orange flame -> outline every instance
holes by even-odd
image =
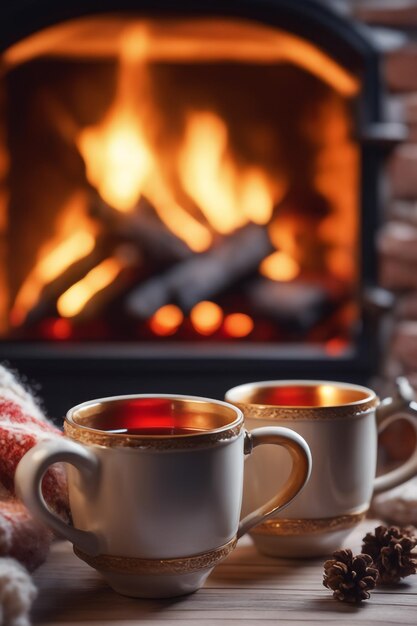
[[[128,103],[117,100],[110,112],[99,126],[85,129],[79,135],[77,145],[86,162],[87,177],[107,203],[121,212],[128,212],[136,207],[142,194],[147,196],[154,206],[165,225],[195,251],[200,252],[205,250],[213,243],[210,231],[179,205],[164,183],[158,165],[158,156],[153,153],[138,120],[138,113],[130,109]],[[184,143],[180,151],[179,164],[179,175],[184,189],[198,206],[211,226],[218,233],[227,234],[251,221],[260,224],[266,224],[271,218],[274,202],[272,187],[263,171],[254,167],[241,171],[237,169],[228,151],[228,133],[225,123],[213,113],[192,113],[187,120]]]
[[[122,43],[119,60],[120,64],[118,87],[114,103],[102,122],[97,125],[82,130],[77,139],[77,145],[85,161],[87,177],[91,184],[95,186],[102,197],[109,205],[121,212],[129,212],[135,210],[142,195],[147,197],[168,229],[181,239],[195,252],[202,252],[210,248],[213,238],[209,230],[189,213],[178,203],[162,177],[162,168],[145,132],[145,125],[148,119],[155,120],[154,108],[150,105],[149,82],[145,61],[147,46],[149,41],[145,28],[133,28],[126,30]]]
[[[296,278],[300,272],[300,268],[297,262],[293,258],[283,251],[276,251],[263,260],[260,265],[260,273],[274,281],[290,281]]]
[[[359,152],[357,144],[352,140],[350,125],[343,104],[338,98],[334,97],[321,110],[319,119],[315,126],[322,145],[317,162],[315,177],[315,185],[317,189],[329,202],[334,210],[320,223],[319,236],[329,247],[327,262],[330,271],[335,275],[346,281],[353,281],[357,273],[357,256],[356,245],[359,227],[358,218],[358,203],[359,185],[358,174]]]
[[[82,312],[86,305],[92,297],[112,283],[120,273],[125,265],[122,260],[114,257],[110,257],[102,262],[85,275],[82,279],[73,285],[65,292],[60,297],[57,302],[57,309],[60,315],[66,318],[75,316]]]
[[[291,216],[280,216],[268,225],[268,232],[271,242],[277,250],[283,251],[289,256],[297,260],[298,248],[297,236],[298,222],[296,217],[289,215]]]
[[[179,159],[179,174],[183,187],[203,213],[208,222],[218,233],[228,234],[251,221],[261,224],[267,223],[271,217],[274,201],[272,188],[265,173],[255,168],[239,171],[229,151],[229,143],[227,126],[221,118],[212,112],[194,112],[188,116],[184,142]]]
[[[145,135],[144,127],[148,80],[145,63],[148,36],[145,28],[126,29],[120,51],[120,64],[116,97],[114,103],[101,123],[82,130],[76,140],[77,145],[85,161],[87,178],[109,205],[122,212],[131,211],[136,205],[142,193],[144,182],[152,166],[152,156]],[[142,107],[134,92],[139,76],[142,89]]]
[[[55,236],[39,249],[35,265],[19,289],[10,313],[10,320],[13,326],[21,325],[25,320],[28,313],[38,302],[43,288],[58,277],[71,265],[89,254],[94,249],[97,227],[86,215],[86,199],[84,193],[76,192],[62,209],[60,213],[60,220],[57,225]],[[74,224],[78,225],[74,231]]]
[[[168,188],[161,179],[156,178],[150,181],[147,190],[147,195],[151,200],[159,217],[169,230],[186,243],[191,250],[197,253],[207,250],[211,245],[213,241],[213,237],[209,229],[204,226],[196,219],[179,205]]]
[[[142,131],[137,119],[137,115],[128,110],[118,110],[114,109],[98,128],[87,128],[80,133],[77,143],[78,147],[86,162],[87,178],[95,186],[102,197],[108,204],[122,212],[130,211],[135,207],[141,195],[144,181],[151,167],[152,157],[142,136]]]

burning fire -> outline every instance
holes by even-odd
[[[157,125],[158,121],[151,103],[151,92],[146,64],[147,32],[143,29],[128,32],[120,54],[119,82],[114,102],[102,121],[96,125],[82,129],[76,138],[76,144],[85,161],[87,178],[108,205],[121,213],[129,213],[137,210],[142,196],[150,202],[165,227],[184,242],[193,252],[200,253],[210,249],[216,235],[227,235],[249,223],[266,224],[270,221],[274,206],[285,193],[286,182],[272,184],[265,172],[257,166],[239,166],[231,151],[227,126],[218,114],[206,111],[193,111],[188,114],[182,143],[178,146],[177,175],[182,191],[199,210],[194,214],[177,200],[175,191],[164,178],[163,157],[153,146],[144,126]],[[86,198],[80,211],[80,198],[76,195],[68,207],[63,207],[64,224],[58,227],[58,235],[40,250],[38,262],[22,286],[16,298],[11,315],[13,324],[20,325],[37,302],[44,287],[55,279],[73,263],[89,254],[94,248],[96,234],[91,222],[86,219]],[[80,313],[94,294],[112,282],[122,270],[120,260],[106,259],[58,298],[57,307],[61,317],[73,317]],[[206,303],[194,311],[191,318],[197,330],[203,334],[220,325],[222,316]],[[74,222],[74,206],[84,215]],[[205,322],[209,315],[217,316],[215,321]],[[77,223],[77,230],[73,230],[72,223]]]
[[[299,239],[300,220],[296,216],[280,215],[279,206],[291,184],[278,170],[273,172],[236,154],[226,121],[215,110],[184,110],[184,127],[170,155],[156,142],[161,126],[153,96],[149,64],[150,36],[145,26],[126,30],[120,50],[117,88],[114,99],[106,114],[98,123],[78,131],[74,141],[85,163],[87,179],[108,206],[128,221],[130,214],[141,212],[144,198],[150,204],[164,228],[181,240],[193,253],[204,253],[224,238],[252,223],[266,227],[274,251],[264,258],[257,268],[260,274],[274,281],[293,281],[303,272]],[[326,263],[333,274],[346,280],[353,276],[352,251],[357,233],[357,151],[350,137],[343,101],[339,96],[321,115],[314,130],[318,156],[313,174],[315,191],[327,199],[332,209],[319,226],[321,241],[330,248],[326,251]],[[66,206],[62,207],[54,236],[40,249],[35,265],[17,293],[11,312],[11,323],[16,326],[21,325],[40,300],[43,290],[76,262],[89,255],[96,246],[98,227],[88,216],[88,200],[85,194],[75,193]],[[115,254],[109,255],[63,292],[56,304],[59,315],[66,320],[80,315],[92,298],[115,282],[127,264]],[[229,337],[246,337],[254,330],[254,320],[243,312],[226,314],[212,301],[201,301],[190,311],[190,323],[198,334],[210,336],[220,329]],[[324,80],[320,73],[326,74],[328,83],[340,92],[351,96],[358,87],[332,63],[322,66],[322,55],[318,52],[304,60],[303,49],[284,37],[280,44],[286,51],[287,58]],[[184,322],[184,314],[175,304],[160,306],[149,321],[149,327],[157,336],[173,335]]]
[[[225,236],[248,223],[267,224],[271,217],[274,205],[285,194],[286,184],[272,184],[265,172],[256,166],[238,167],[231,151],[227,126],[218,114],[207,111],[192,111],[187,116],[183,142],[178,148],[178,177],[183,191],[201,212],[200,217],[193,216],[186,206],[182,206],[164,178],[163,155],[154,148],[145,127],[157,127],[158,119],[152,101],[148,72],[145,61],[148,40],[146,30],[136,30],[126,34],[126,44],[121,46],[118,88],[114,102],[103,121],[94,126],[83,129],[78,135],[76,143],[85,161],[88,180],[110,206],[123,213],[137,210],[141,195],[148,199],[167,228],[186,243],[195,252],[203,252],[211,246],[214,232]],[[136,36],[139,43],[134,55],[131,46]]]

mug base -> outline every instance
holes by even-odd
[[[322,557],[330,555],[336,550],[340,549],[353,528],[346,529],[322,534],[310,534],[302,536],[267,536],[252,534],[251,536],[254,543],[259,552],[267,556],[282,558],[292,558],[296,559]]]
[[[136,575],[116,572],[102,571],[98,570],[99,572],[114,591],[122,595],[130,597],[146,599],[161,599],[187,595],[195,592],[202,587],[213,568],[211,568],[201,571],[184,574]]]
[[[195,592],[202,586],[212,570],[219,563],[233,550],[237,542],[237,537],[235,536],[225,544],[207,552],[187,557],[162,559],[147,559],[129,556],[115,556],[107,554],[102,554],[94,556],[81,551],[78,547],[74,546],[75,555],[99,572],[112,588],[122,595],[139,598],[167,598],[185,595]]]
[[[258,550],[265,555],[276,557],[291,558],[310,558],[326,556],[341,548],[345,540],[351,532],[365,517],[367,511],[367,507],[358,512],[345,514],[335,517],[311,519],[294,519],[275,517],[269,519],[252,530],[250,534]]]

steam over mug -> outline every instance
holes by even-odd
[[[227,556],[240,536],[287,505],[303,487],[310,474],[311,458],[309,449],[303,438],[285,427],[259,428],[248,434],[243,427],[243,415],[239,409],[227,403],[203,398],[174,395],[132,395],[88,401],[68,411],[64,426],[67,437],[59,441],[44,441],[27,453],[16,470],[16,487],[18,494],[30,510],[54,530],[71,541],[78,556],[100,572],[113,588],[122,594],[140,597],[167,597],[193,592],[201,586],[215,565]],[[291,470],[278,491],[239,522],[242,498],[244,454],[250,454],[253,448],[266,443],[281,446],[289,452],[292,460]],[[70,505],[74,526],[67,525],[48,509],[41,494],[41,479],[50,465],[59,461],[67,463]]]
[[[340,382],[291,380],[250,383],[233,388],[226,393],[226,400],[244,411],[246,427],[281,425],[293,429],[305,438],[312,452],[313,464],[311,479],[301,495],[282,513],[278,513],[252,530],[252,538],[260,551],[272,556],[294,557],[317,556],[327,554],[340,547],[351,530],[366,514],[373,494],[392,488],[409,479],[417,473],[417,451],[399,468],[376,478],[377,444],[377,433],[400,416],[409,420],[417,431],[417,404],[413,399],[413,392],[406,380],[400,379],[398,397],[380,401],[374,391],[365,387]],[[266,448],[255,452],[245,466],[244,510],[255,506],[272,494],[289,473],[288,456],[284,452],[272,455],[270,449]]]

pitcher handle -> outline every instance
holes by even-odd
[[[60,536],[64,537],[85,552],[92,555],[100,554],[100,542],[98,537],[95,533],[75,528],[66,523],[48,508],[42,493],[42,479],[49,466],[55,463],[62,462],[70,463],[77,468],[93,487],[98,476],[99,462],[96,456],[86,448],[67,439],[62,438],[57,440],[49,440],[41,442],[28,451],[19,462],[15,475],[15,486],[17,495],[34,515]]]
[[[305,440],[297,433],[287,428],[281,427],[261,427],[250,432],[246,431],[244,450],[245,454],[250,454],[255,447],[265,444],[271,444],[283,447],[291,454],[292,466],[289,479],[276,495],[262,506],[249,514],[240,522],[237,535],[238,539],[251,529],[286,507],[304,487],[310,477],[312,465],[311,452]]]
[[[384,399],[376,411],[378,433],[382,432],[385,428],[398,419],[406,419],[413,427],[417,438],[417,403],[414,392],[408,380],[404,377],[399,377],[396,382],[397,386],[397,393],[392,397]],[[374,482],[374,495],[395,487],[407,481],[417,474],[417,444],[410,458],[397,468],[376,478]]]

